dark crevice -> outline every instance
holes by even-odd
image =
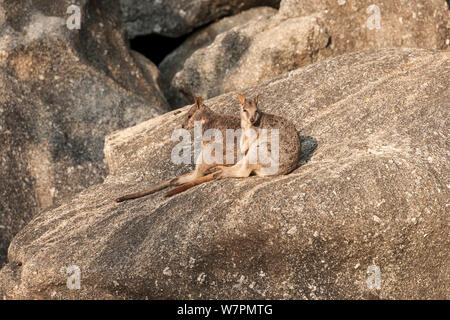
[[[157,65],[169,54],[185,41],[190,34],[185,35],[177,38],[172,38],[154,34],[147,35],[139,36],[135,38],[130,40],[130,45],[131,49],[136,51],[142,54],[152,61],[153,63]]]
[[[180,37],[174,38],[155,34],[143,35],[130,39],[130,48],[135,51],[139,52],[153,62],[154,64],[159,65],[165,57],[178,47],[190,36],[200,30],[205,28],[221,19],[237,14],[239,13],[230,13],[214,20],[203,24],[197,27],[189,33]],[[280,0],[269,0],[263,5],[279,9],[280,5]]]
[[[329,36],[328,41],[325,47],[325,48],[329,48],[331,46],[332,42],[332,38],[333,37]]]
[[[212,21],[196,28],[189,33],[182,36],[176,38],[164,36],[156,34],[143,35],[130,39],[130,47],[131,49],[140,53],[146,57],[158,66],[167,55],[171,53],[176,49],[190,36],[194,34],[198,31],[207,27],[217,21]]]

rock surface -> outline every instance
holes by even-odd
[[[289,17],[306,16],[320,12],[323,13],[331,39],[332,54],[340,54],[348,52],[369,49],[396,47],[409,47],[433,49],[441,49],[450,48],[450,25],[450,14],[448,4],[443,0],[432,0],[428,1],[414,0],[403,0],[397,1],[383,0],[375,2],[370,0],[283,0],[280,6],[279,16]],[[379,19],[379,27],[377,23],[377,15]]]
[[[250,96],[260,93],[260,106],[265,111],[289,117],[301,132],[303,143],[302,165],[289,175],[273,178],[228,179],[204,184],[167,200],[161,193],[119,204],[112,201],[117,195],[142,189],[188,169],[170,162],[171,151],[176,143],[171,141],[171,133],[180,125],[186,109],[174,111],[113,134],[107,138],[105,148],[110,174],[103,184],[90,187],[62,205],[39,214],[14,238],[9,249],[9,263],[0,271],[0,293],[6,298],[136,298],[140,299],[175,298],[247,298],[329,299],[343,298],[450,299],[448,276],[450,261],[449,216],[448,212],[450,159],[448,148],[450,109],[450,52],[413,49],[387,49],[370,53],[348,54],[299,69],[243,92]],[[228,93],[205,102],[213,109],[227,113],[238,113],[236,93]],[[69,290],[66,285],[74,271],[66,272],[70,265],[81,272],[80,290]],[[380,287],[373,281],[380,274]]]
[[[222,17],[235,14],[241,11],[258,6],[269,6],[278,7],[281,0],[204,0],[200,1],[194,0],[120,0],[122,10],[129,37],[133,38],[139,35],[156,34],[172,37],[178,37],[189,33],[196,28]]]
[[[192,99],[188,99],[178,90],[173,87],[171,82],[177,72],[182,70],[185,62],[195,51],[206,47],[213,42],[216,36],[229,30],[246,24],[250,21],[257,20],[263,20],[268,19],[276,14],[278,10],[268,7],[259,7],[244,11],[239,14],[229,17],[224,18],[194,33],[175,50],[164,58],[158,67],[161,71],[160,83],[169,104],[174,108],[182,107],[191,103]]]
[[[195,94],[209,98],[225,93],[250,87],[260,82],[319,60],[349,52],[394,47],[412,47],[432,49],[448,49],[450,45],[450,12],[444,0],[423,1],[419,0],[399,1],[383,0],[377,2],[377,7],[373,7],[373,0],[338,1],[334,0],[282,0],[278,14],[268,18],[253,18],[247,23],[228,30],[215,37],[212,43],[195,51],[186,60],[182,53],[177,64],[184,66],[176,75],[166,74],[167,81],[190,101]],[[377,13],[379,13],[380,28],[377,29]]]
[[[155,80],[158,76],[156,67],[146,59],[129,52],[126,34],[120,18],[120,8],[117,1],[80,1],[81,29],[70,30],[66,23],[74,12],[68,15],[67,10],[73,1],[9,1],[0,1],[0,153],[0,266],[6,259],[7,247],[14,234],[23,227],[37,211],[52,205],[60,199],[78,192],[91,185],[102,182],[107,172],[102,150],[105,136],[115,130],[127,127],[161,114],[168,110],[168,106]]]

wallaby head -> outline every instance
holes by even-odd
[[[209,109],[203,104],[203,99],[200,97],[195,97],[195,103],[189,110],[183,123],[182,124],[182,128],[186,129],[190,129],[194,128],[195,121],[202,121],[208,112]]]
[[[241,120],[248,124],[253,125],[258,121],[260,116],[260,112],[258,109],[258,103],[259,95],[250,100],[246,99],[242,94],[238,94],[238,98],[240,102],[241,106],[240,107],[240,112]]]

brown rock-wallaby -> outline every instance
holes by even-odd
[[[193,129],[196,121],[200,121],[202,125],[202,139],[205,133],[208,129],[220,130],[222,137],[226,137],[227,129],[237,130],[240,129],[240,117],[221,114],[213,111],[205,105],[201,97],[195,97],[195,104],[190,108],[182,125],[183,129]],[[159,191],[170,186],[176,186],[185,184],[203,176],[216,166],[225,164],[224,162],[216,163],[208,163],[208,161],[204,161],[204,150],[206,146],[216,143],[213,138],[207,141],[202,140],[202,147],[196,163],[195,169],[178,177],[167,180],[159,184],[155,185],[144,191],[126,195],[115,200],[121,202],[126,200],[139,198]],[[234,159],[226,164],[233,165],[237,160],[237,147],[233,140],[233,146]],[[223,139],[223,142],[219,146],[223,148],[223,159],[226,159],[227,147],[227,139]]]
[[[172,196],[199,184],[216,179],[220,179],[228,177],[247,177],[253,174],[260,176],[267,176],[284,175],[293,171],[297,166],[300,158],[301,150],[301,142],[294,124],[290,121],[282,117],[262,112],[258,108],[258,96],[248,101],[242,94],[238,94],[238,98],[240,102],[240,114],[242,133],[240,140],[240,144],[241,152],[246,155],[234,165],[228,167],[222,166],[218,167],[220,170],[205,176],[197,178],[186,184],[175,188],[167,192],[165,196]]]

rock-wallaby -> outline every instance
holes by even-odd
[[[258,176],[267,176],[284,175],[293,171],[297,166],[300,158],[301,150],[301,142],[294,124],[290,121],[282,117],[262,112],[258,108],[258,96],[248,101],[242,94],[238,94],[238,98],[240,102],[240,114],[242,133],[240,140],[240,144],[241,152],[245,154],[235,165],[227,167],[220,166],[218,171],[196,179],[184,185],[175,188],[167,192],[165,196],[172,196],[204,182],[229,177],[249,177],[252,173]]]
[[[240,117],[221,114],[213,111],[209,108],[205,106],[201,97],[195,97],[195,104],[190,108],[182,125],[183,128],[188,130],[194,128],[195,122],[200,121],[202,125],[202,138],[204,137],[204,133],[209,129],[219,130],[224,138],[226,135],[226,129],[238,130],[240,127]],[[212,138],[207,141],[202,140],[202,147],[197,160],[195,170],[186,173],[178,177],[167,180],[159,184],[155,185],[144,191],[126,195],[116,199],[117,202],[121,202],[126,200],[139,198],[156,192],[171,186],[176,186],[185,184],[205,175],[209,171],[213,168],[219,165],[223,165],[223,163],[209,163],[203,160],[205,147],[216,142]],[[223,149],[223,159],[226,159],[227,144],[225,138],[223,143],[219,144]],[[237,160],[237,144],[234,144],[234,160],[228,165],[233,165]]]

